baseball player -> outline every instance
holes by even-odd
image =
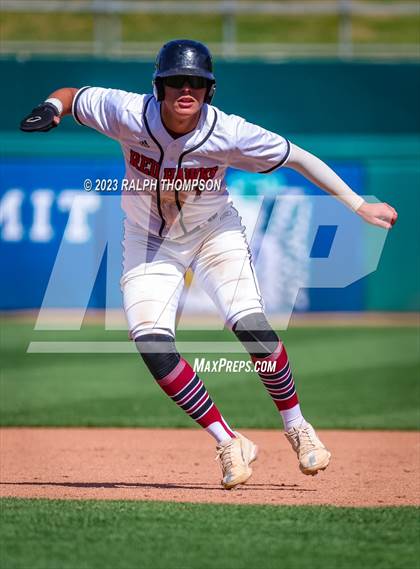
[[[189,40],[174,40],[164,45],[158,54],[153,79],[153,94],[140,94],[98,87],[62,88],[55,91],[22,121],[21,129],[28,132],[49,130],[58,125],[62,116],[72,113],[77,122],[119,141],[126,165],[122,206],[125,213],[123,274],[121,284],[125,311],[131,336],[151,374],[168,396],[215,439],[223,476],[222,485],[227,489],[245,483],[252,474],[251,464],[257,457],[257,446],[231,427],[209,395],[202,380],[177,350],[175,343],[175,320],[186,271],[191,267],[195,277],[215,302],[225,322],[249,353],[258,370],[263,362],[272,362],[273,372],[258,374],[282,417],[286,436],[297,455],[300,471],[311,476],[328,466],[331,455],[302,414],[290,365],[285,347],[267,320],[241,218],[232,203],[224,180],[228,166],[266,175],[282,167],[293,168],[370,223],[389,230],[397,217],[395,209],[386,203],[368,204],[322,161],[281,136],[250,123],[238,116],[226,114],[211,104],[216,86],[210,51],[203,44]]]

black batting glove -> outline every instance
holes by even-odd
[[[46,132],[57,126],[54,121],[54,117],[59,116],[59,112],[53,104],[46,102],[33,109],[30,114],[23,119],[20,124],[20,130],[27,132]]]

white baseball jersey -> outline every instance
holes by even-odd
[[[84,87],[77,92],[73,104],[73,116],[80,125],[89,126],[120,142],[124,156],[126,167],[122,206],[129,222],[155,235],[171,239],[187,235],[201,227],[215,216],[230,202],[225,180],[226,169],[231,167],[251,172],[270,173],[286,163],[290,152],[290,144],[284,137],[248,122],[238,116],[226,114],[213,106],[204,103],[197,127],[191,132],[175,139],[167,132],[161,120],[160,103],[153,96],[95,87]]]

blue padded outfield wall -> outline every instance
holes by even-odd
[[[217,65],[218,89],[214,105],[276,131],[325,160],[360,194],[372,195],[395,206],[401,215],[398,223],[386,239],[382,230],[365,226],[347,210],[287,167],[268,176],[230,171],[228,180],[233,198],[244,219],[269,313],[280,312],[291,303],[299,310],[418,310],[419,272],[419,142],[420,120],[416,95],[419,91],[419,67],[415,65],[311,63],[291,64],[223,63]],[[124,174],[118,144],[67,119],[53,132],[27,135],[17,131],[18,120],[57,86],[99,85],[148,92],[153,66],[149,63],[97,61],[3,60],[1,64],[8,81],[0,95],[5,113],[2,128],[0,231],[2,252],[1,309],[39,308],[43,302],[55,307],[120,307],[119,279],[121,267],[121,214],[118,194],[83,191],[83,180],[100,178],[121,179]],[[193,286],[189,305],[192,311],[205,309],[208,303]],[[54,287],[48,285],[59,252],[66,263]],[[376,271],[375,256],[384,244]],[[296,298],[296,283],[300,283],[300,291]]]

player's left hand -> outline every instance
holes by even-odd
[[[364,202],[356,212],[359,215],[368,223],[390,230],[397,220],[398,216],[397,211],[393,207],[386,203],[377,203],[371,204]]]
[[[27,132],[46,132],[58,126],[60,119],[59,113],[55,106],[47,102],[40,105],[32,110],[30,114],[23,119],[20,124],[20,130]]]

